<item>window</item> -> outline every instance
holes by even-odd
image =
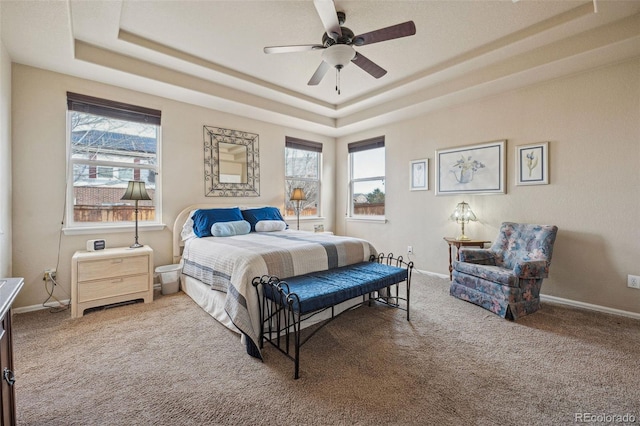
[[[317,142],[307,141],[286,136],[285,145],[285,216],[296,216],[297,202],[289,200],[294,188],[302,188],[307,199],[300,202],[300,216],[305,217],[318,217],[320,213],[321,163],[322,144]]]
[[[100,178],[105,179],[109,179],[113,178],[114,170],[112,167],[108,167],[98,166],[97,169],[97,177]]]
[[[350,164],[350,217],[383,217],[385,213],[385,140],[383,136],[348,144],[348,148]]]
[[[88,226],[121,225],[135,220],[135,202],[121,200],[130,180],[143,180],[151,200],[138,202],[138,218],[140,223],[160,223],[160,192],[156,177],[159,172],[159,157],[160,111],[67,92],[69,140],[68,146],[69,192],[67,204],[67,228]]]

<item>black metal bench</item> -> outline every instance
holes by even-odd
[[[407,321],[410,320],[409,302],[410,298],[410,285],[413,262],[404,262],[402,257],[394,258],[392,254],[387,255],[381,254],[377,256],[371,256],[370,261],[293,277],[281,280],[277,277],[267,275],[254,278],[252,283],[256,289],[260,302],[260,320],[263,325],[259,340],[260,349],[265,341],[270,343],[295,362],[294,379],[299,378],[299,365],[300,347],[305,343],[321,328],[342,313],[368,303],[377,302],[407,311]],[[301,336],[301,322],[331,308],[331,316],[302,340]],[[335,315],[335,306],[341,303],[362,296],[362,301]],[[290,334],[293,335],[294,356],[290,354]],[[406,291],[403,296],[400,292],[401,282],[406,282]],[[402,300],[405,306],[399,305]]]

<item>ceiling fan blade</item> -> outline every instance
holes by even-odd
[[[323,61],[322,61],[318,68],[316,70],[311,78],[308,83],[308,85],[318,85],[324,76],[331,67],[327,62]]]
[[[326,32],[329,37],[335,40],[343,34],[338,20],[337,13],[333,0],[314,0],[314,5],[322,22]]]
[[[388,72],[361,54],[356,52],[356,55],[351,61],[356,65],[377,79],[385,75]]]
[[[413,21],[408,21],[403,23],[380,29],[356,36],[353,40],[353,45],[360,46],[380,42],[413,35],[416,33],[416,28]]]
[[[283,53],[302,52],[316,50],[320,50],[325,48],[324,46],[316,44],[312,45],[300,45],[278,46],[274,46],[264,47],[264,53],[268,54],[275,53]]]

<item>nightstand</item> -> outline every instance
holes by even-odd
[[[72,318],[82,317],[85,309],[139,299],[143,299],[145,303],[153,302],[153,251],[148,245],[140,248],[110,248],[93,252],[85,251],[78,251],[72,256],[71,311]]]

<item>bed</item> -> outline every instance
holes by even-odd
[[[253,212],[269,211],[272,215],[277,209],[270,207],[257,206],[233,207],[233,213],[236,208],[250,221],[251,231],[247,233],[243,225],[243,232],[232,236],[222,231],[222,236],[195,236],[188,231],[199,226],[191,219],[196,212],[211,211],[222,207],[209,204],[196,204],[184,208],[177,217],[173,229],[173,245],[174,263],[182,262],[181,289],[215,319],[228,328],[241,335],[249,354],[261,357],[258,343],[260,332],[259,297],[252,283],[253,278],[269,274],[283,279],[312,272],[332,269],[369,260],[370,256],[377,254],[375,248],[366,240],[350,237],[285,229],[260,225],[278,223],[278,218],[260,221],[260,216],[251,218]],[[302,327],[306,327],[331,317],[331,312],[315,315],[303,322]],[[334,308],[337,314],[361,302],[358,298],[341,303]],[[235,221],[226,220],[227,224],[235,224]],[[200,231],[206,227],[200,223]],[[204,222],[208,226],[213,222]]]

